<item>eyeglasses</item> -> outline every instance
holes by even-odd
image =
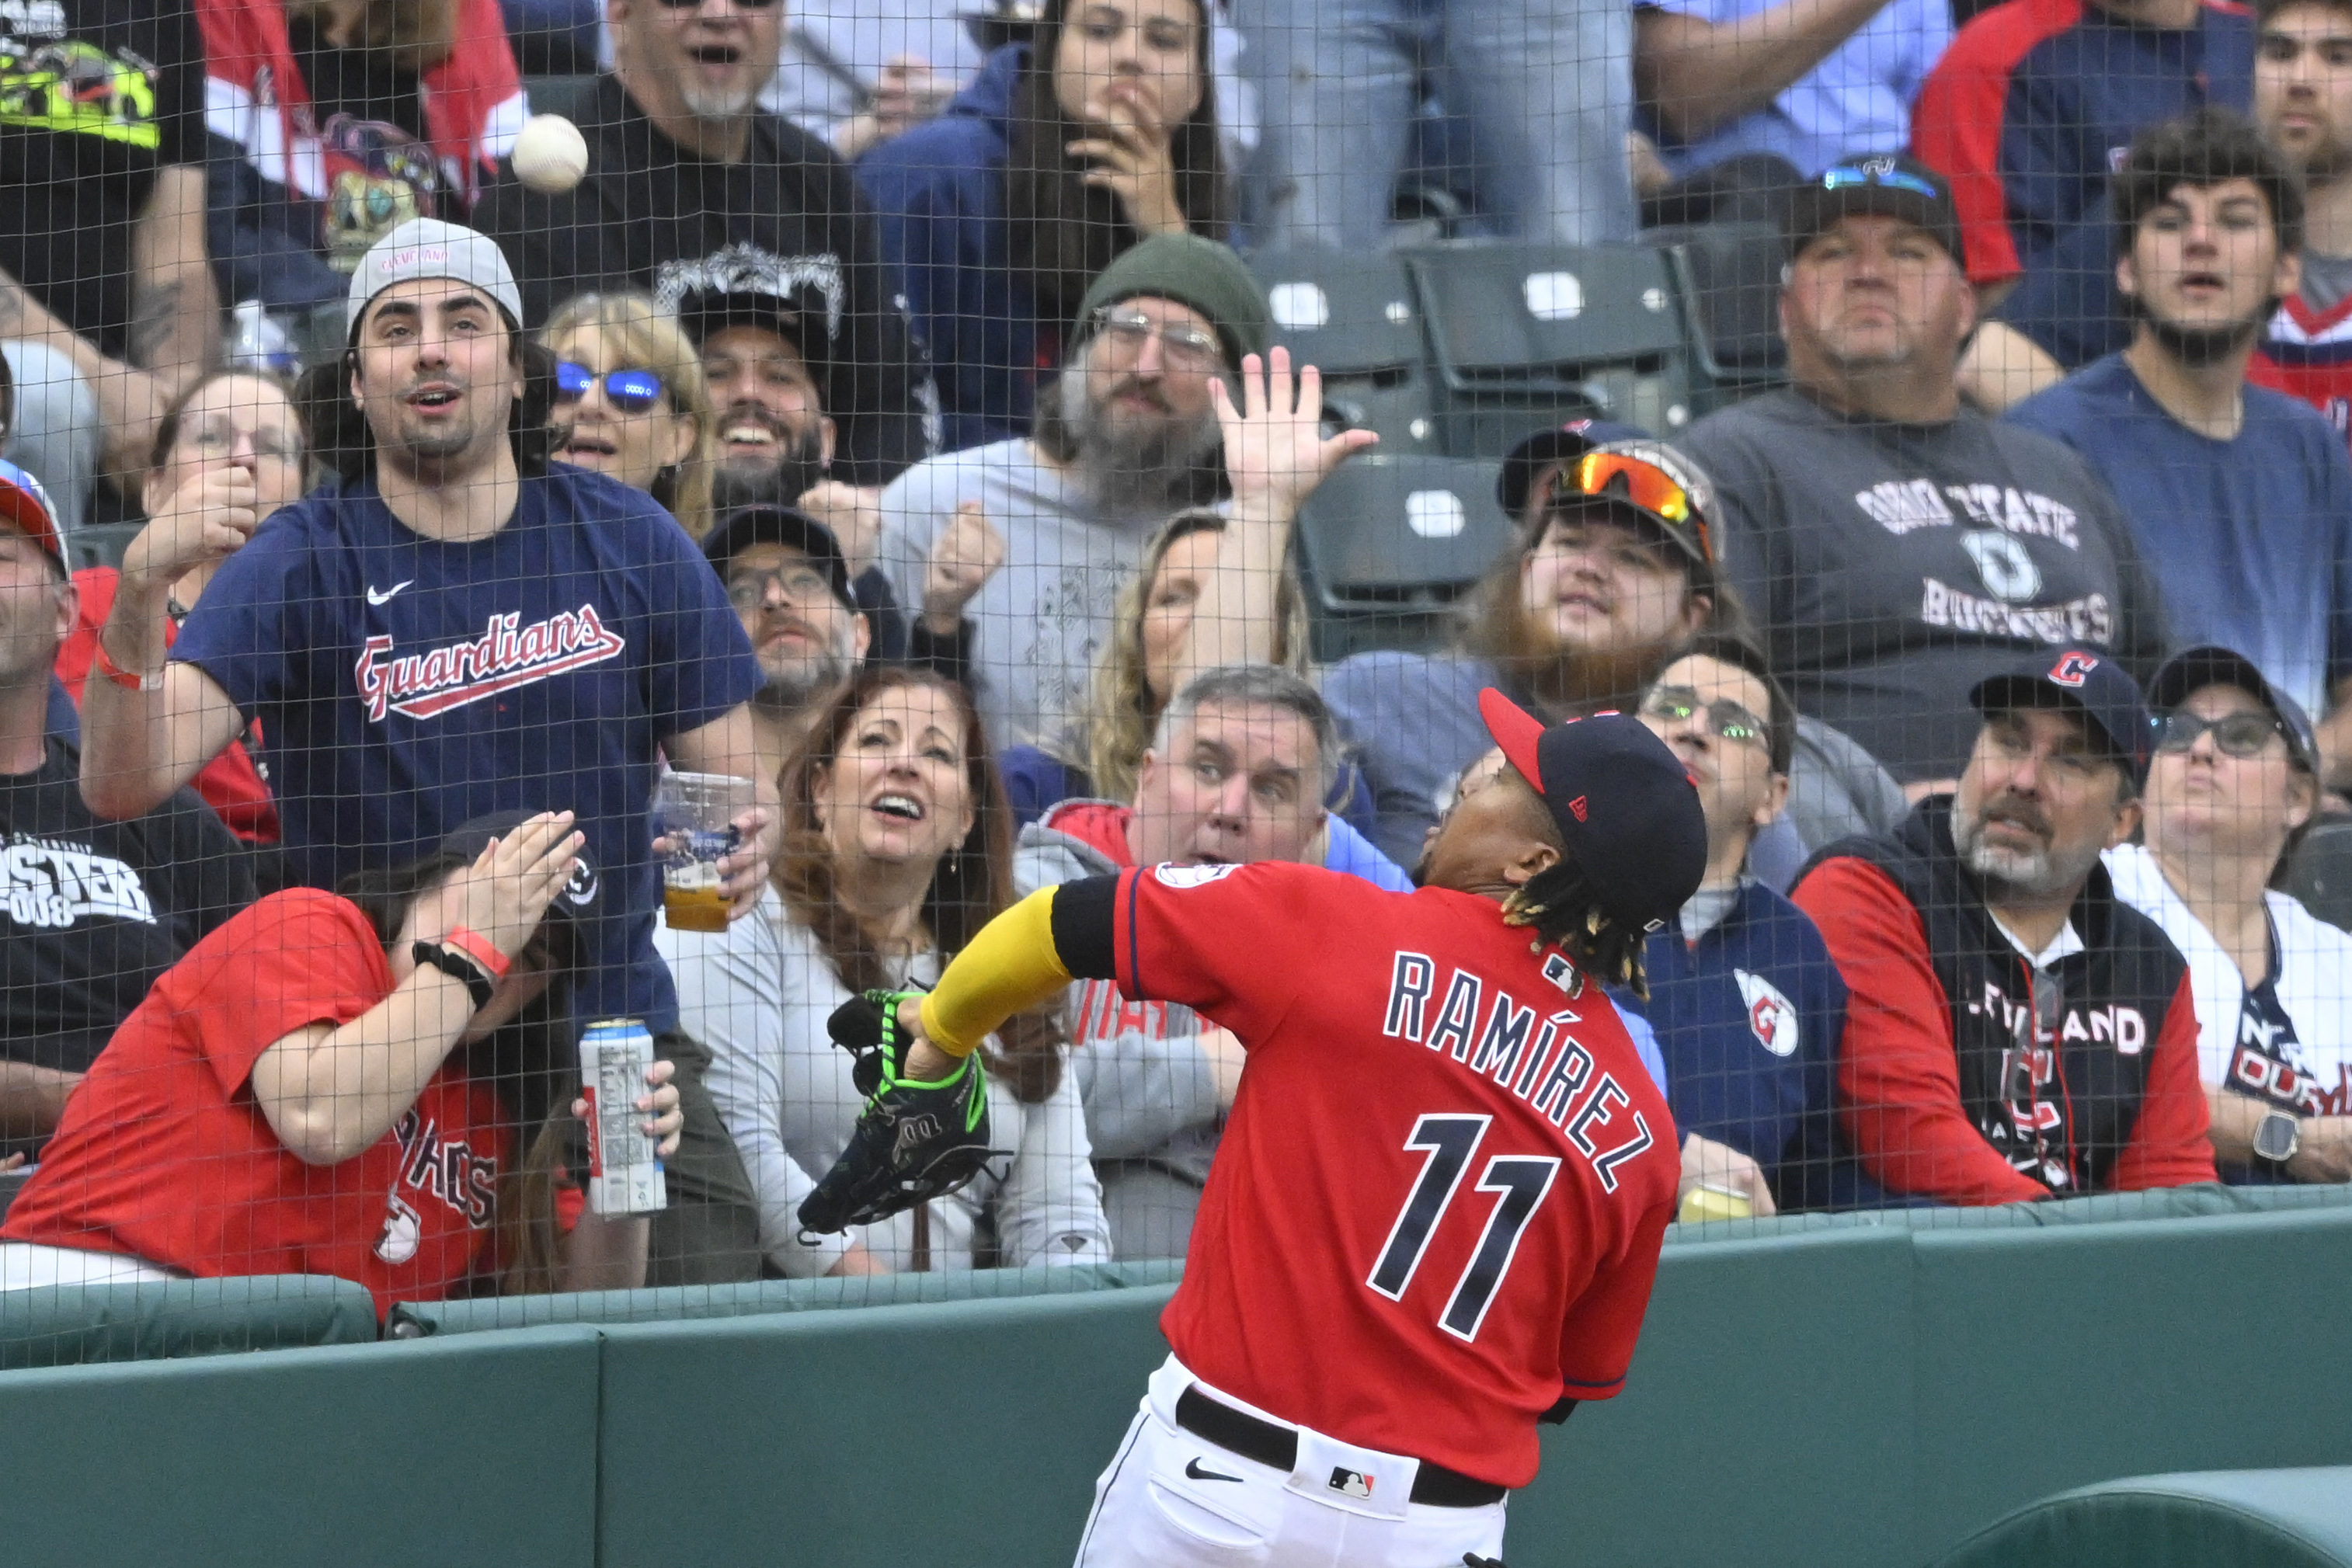
[[[1854,165],[1837,165],[1824,172],[1819,178],[1820,187],[1826,191],[1872,185],[1906,191],[1939,203],[1947,198],[1927,180],[1894,168],[1878,169]]]
[[[777,4],[779,0],[731,0],[736,8],[753,11],[769,9]],[[700,9],[706,0],[658,0],[666,9],[677,10]]]
[[[1223,365],[1223,347],[1214,335],[1189,326],[1163,326],[1139,311],[1121,311],[1111,306],[1097,311],[1095,319],[1100,330],[1131,354],[1139,354],[1148,340],[1156,335],[1160,340],[1169,367],[1192,371],[1213,371]]]
[[[291,434],[278,431],[248,432],[240,429],[226,420],[215,420],[195,428],[183,437],[188,449],[202,460],[217,461],[232,456],[240,439],[247,442],[257,459],[297,465],[305,459],[304,444]]]
[[[759,611],[766,604],[771,590],[779,588],[788,601],[805,602],[833,597],[833,584],[828,577],[808,566],[797,566],[781,570],[741,569],[730,573],[725,586],[730,602],[738,612],[746,614]]]
[[[2210,731],[2220,750],[2231,758],[2246,760],[2260,756],[2273,737],[2284,737],[2285,732],[2274,718],[2261,713],[2240,712],[2210,721],[2182,708],[2166,716],[2157,747],[2158,751],[2177,754],[2190,751],[2200,737]]]
[[[601,382],[607,402],[617,412],[631,414],[646,413],[658,405],[666,394],[665,383],[657,374],[643,369],[616,369],[599,377],[583,366],[568,361],[558,362],[556,376],[556,402],[574,403],[585,396],[591,386]]]
[[[1676,724],[1687,722],[1695,716],[1705,715],[1706,731],[1727,742],[1769,748],[1769,726],[1741,704],[1725,697],[1704,702],[1693,688],[1675,686],[1654,686],[1643,699],[1641,713]]]
[[[1593,452],[1559,469],[1547,501],[1553,505],[1574,498],[1622,498],[1672,525],[1687,526],[1695,538],[1703,559],[1711,564],[1715,561],[1706,525],[1691,495],[1679,480],[1651,462],[1622,453]]]

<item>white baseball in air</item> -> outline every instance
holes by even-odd
[[[509,159],[517,177],[528,188],[542,194],[560,194],[575,187],[587,172],[588,153],[583,134],[572,121],[558,115],[543,114],[530,117],[519,133]]]

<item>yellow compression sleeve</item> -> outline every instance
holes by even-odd
[[[955,1057],[965,1057],[1008,1018],[1045,1000],[1073,980],[1055,948],[1052,930],[1052,904],[1056,887],[1038,889],[984,926],[946,968],[937,987],[923,998],[919,1009],[924,1035],[939,1049]]]

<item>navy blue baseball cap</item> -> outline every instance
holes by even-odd
[[[2228,685],[2244,691],[2270,709],[2279,724],[2295,766],[2315,773],[2317,750],[2315,727],[2300,704],[2267,681],[2252,660],[2235,651],[2216,645],[2202,645],[2173,654],[2158,671],[2149,683],[2148,702],[2159,720],[2182,706],[2193,693],[2211,685]]]
[[[1893,216],[1930,235],[1956,262],[1964,258],[1960,220],[1948,182],[1937,171],[1903,152],[1884,152],[1843,159],[1795,189],[1785,210],[1784,235],[1792,259],[1847,214]]]
[[[471,863],[480,856],[493,839],[502,840],[538,812],[520,809],[483,814],[469,820],[445,836],[437,849]],[[549,912],[577,921],[589,920],[596,915],[601,878],[584,843],[570,878],[549,905]]]
[[[856,608],[845,555],[835,534],[827,526],[795,507],[769,504],[753,504],[725,514],[703,541],[704,554],[723,580],[734,557],[746,548],[763,542],[799,550],[826,577],[838,601],[854,612]]]
[[[2126,768],[2136,784],[2144,780],[2154,747],[2156,727],[2135,680],[2109,654],[2081,647],[2068,647],[2010,672],[1988,677],[1971,690],[1969,703],[1985,716],[2032,708],[2061,708],[2080,712],[2113,757]]]
[[[1503,459],[1496,481],[1496,497],[1507,518],[1518,525],[1533,489],[1535,476],[1548,465],[1578,457],[1601,446],[1616,442],[1649,442],[1654,439],[1648,431],[1632,424],[1596,419],[1579,419],[1527,436]]]
[[[1699,887],[1707,861],[1707,828],[1695,783],[1684,763],[1644,725],[1628,714],[1607,712],[1548,727],[1490,686],[1479,694],[1479,714],[1508,761],[1542,798],[1573,860],[1582,868],[1609,913],[1653,930],[1674,917]]]

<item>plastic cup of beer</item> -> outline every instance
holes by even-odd
[[[653,810],[655,831],[667,840],[668,850],[663,863],[665,921],[673,929],[709,933],[724,932],[728,925],[728,903],[720,890],[719,859],[740,846],[741,836],[733,821],[755,802],[753,781],[739,777],[670,771],[657,783]]]

